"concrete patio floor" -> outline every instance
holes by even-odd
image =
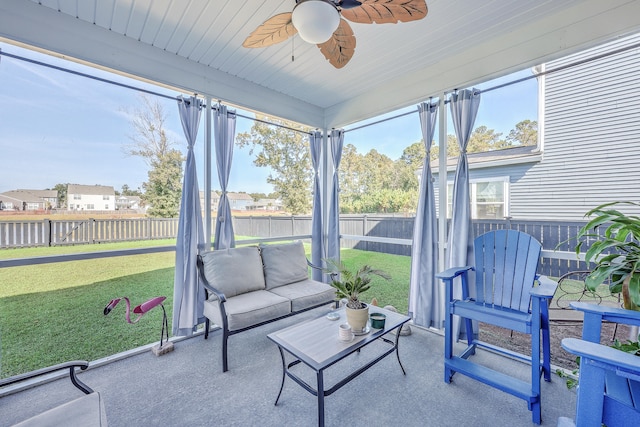
[[[149,351],[93,368],[79,374],[79,378],[104,396],[109,426],[149,425],[154,426],[317,426],[316,398],[287,378],[278,406],[274,406],[281,379],[281,363],[277,347],[267,338],[267,334],[301,321],[323,315],[328,309],[322,308],[229,337],[229,372],[221,373],[220,352],[221,343],[219,331],[212,333],[206,342],[201,336],[176,343],[172,353],[157,357]],[[325,399],[326,426],[531,426],[531,414],[525,402],[458,374],[450,385],[443,382],[443,337],[435,333],[413,327],[413,335],[400,337],[400,356],[407,373],[404,377],[396,359],[391,355]],[[72,386],[68,378],[64,378],[0,398],[0,426],[11,425],[60,403],[80,396],[80,392]],[[543,425],[555,425],[559,416],[574,416],[576,392],[567,390],[564,380],[553,374],[551,383],[543,383],[542,400]],[[325,376],[327,384],[335,384],[353,365],[359,365],[381,349],[371,345],[328,369]],[[526,365],[480,350],[475,358],[525,379],[530,369]],[[309,369],[307,379],[312,385],[315,378]]]

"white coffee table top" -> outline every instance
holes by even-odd
[[[369,313],[381,313],[386,314],[385,329],[372,329],[365,335],[355,336],[351,342],[344,342],[339,339],[339,325],[346,322],[346,316],[344,308],[336,311],[341,317],[337,320],[331,320],[324,316],[297,324],[268,335],[268,338],[293,355],[308,365],[317,369],[321,369],[342,358],[368,343],[376,339],[407,322],[411,318],[407,316],[377,307],[370,306]]]

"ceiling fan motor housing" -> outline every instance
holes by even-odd
[[[292,13],[292,23],[304,41],[313,44],[320,44],[329,40],[338,27],[340,22],[340,15],[335,3],[327,0],[299,0],[295,6]]]

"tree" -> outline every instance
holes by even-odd
[[[267,198],[266,194],[264,193],[259,193],[253,192],[255,193],[249,193],[255,203],[261,199],[263,199]]]
[[[179,206],[181,195],[182,163],[184,159],[181,152],[173,147],[176,143],[169,138],[165,129],[166,116],[162,104],[144,95],[140,95],[141,105],[130,112],[131,118],[132,133],[129,137],[131,144],[123,148],[127,155],[142,157],[150,167],[148,174],[148,181],[143,184],[144,194],[141,199],[150,207],[148,215],[163,217],[176,217],[179,212]]]
[[[116,195],[129,196],[141,196],[142,194],[143,193],[139,190],[141,189],[132,190],[127,184],[123,184],[121,191],[116,191]]]
[[[527,119],[520,122],[516,124],[514,129],[512,129],[506,139],[513,145],[517,145],[528,146],[537,144],[538,134],[538,126],[537,121],[532,121]]]
[[[340,194],[341,212],[350,213],[405,212],[414,211],[417,203],[417,196],[418,184],[415,164],[421,164],[425,149],[419,150],[420,142],[414,144],[406,149],[400,159],[395,161],[374,149],[363,155],[358,153],[355,146],[348,144],[344,147],[339,173],[340,177]]]
[[[422,167],[426,154],[426,150],[423,141],[419,141],[412,144],[403,150],[401,157],[395,162],[395,169],[397,177],[397,183],[400,189],[410,192],[418,189],[419,185],[418,178],[416,171]]]
[[[53,190],[57,190],[57,197],[58,201],[57,203],[57,207],[64,208],[67,206],[67,195],[68,183],[59,183],[54,186]]]
[[[312,188],[313,171],[311,165],[309,142],[305,134],[309,130],[299,125],[267,117],[259,117],[265,121],[282,125],[287,127],[274,126],[256,121],[249,132],[237,134],[236,143],[240,148],[250,147],[250,154],[255,154],[254,165],[258,167],[269,167],[272,171],[267,178],[267,182],[273,185],[278,197],[282,200],[284,209],[293,214],[310,213]],[[298,131],[288,128],[299,129]]]
[[[179,206],[181,197],[182,181],[182,169],[183,155],[177,150],[170,150],[161,157],[152,161],[151,168],[148,174],[148,181],[142,184],[145,192],[142,198],[150,207],[148,213],[151,217],[174,218],[179,215]]]

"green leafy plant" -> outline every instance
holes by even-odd
[[[575,360],[575,362],[578,366],[577,368],[571,371],[571,374],[567,374],[563,369],[557,369],[556,374],[561,378],[565,379],[566,388],[570,390],[576,388],[578,384],[580,359],[578,356]]]
[[[587,250],[585,256],[585,261],[594,263],[595,267],[585,279],[585,288],[594,292],[596,287],[608,280],[611,293],[623,293],[625,308],[636,310],[640,310],[640,217],[632,215],[626,215],[612,207],[616,205],[623,204],[640,207],[640,203],[630,202],[613,202],[600,205],[586,213],[585,217],[592,218],[587,224],[580,229],[576,237],[578,242],[575,248],[576,254],[580,254],[583,245],[590,241],[595,240]],[[600,235],[598,231],[601,226],[605,227],[604,234]]]
[[[365,265],[358,269],[355,273],[347,268],[344,264],[332,259],[325,260],[327,264],[325,271],[333,276],[330,284],[336,289],[336,295],[337,299],[347,299],[347,307],[354,309],[360,309],[365,307],[360,300],[360,294],[370,289],[370,283],[373,277],[371,276],[377,276],[387,280],[391,278],[386,272],[372,268],[371,266]]]
[[[640,357],[640,334],[638,337],[638,341],[627,341],[623,343],[616,339],[611,347]]]

